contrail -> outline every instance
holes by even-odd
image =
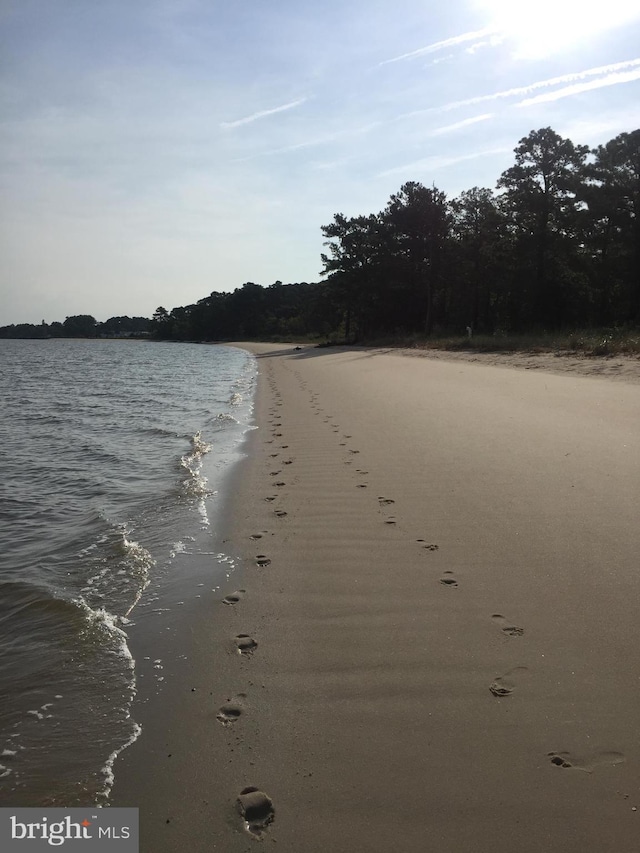
[[[495,27],[489,27],[481,30],[465,33],[455,37],[434,43],[425,47],[410,52],[384,61],[378,64],[381,66],[437,52],[446,48],[487,36],[496,32]]]
[[[236,127],[247,124],[268,116],[295,108],[305,102],[307,99],[306,97],[271,109],[257,112],[243,118],[230,122],[221,122],[220,127],[227,129]]]
[[[584,92],[600,88],[619,84],[629,82],[640,79],[640,68],[627,72],[611,74],[603,78],[584,83],[579,83],[560,89],[556,91],[535,96],[536,97],[526,99],[515,105],[518,107],[524,107],[540,103],[550,102]]]

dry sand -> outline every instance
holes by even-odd
[[[187,657],[167,692],[162,714],[143,717],[144,737],[117,762],[113,805],[141,806],[142,853],[252,851],[258,843],[285,853],[395,853],[401,851],[449,853],[634,852],[640,849],[640,551],[640,396],[638,360],[625,360],[625,382],[564,373],[499,366],[503,358],[414,357],[394,352],[241,344],[258,355],[261,376],[256,405],[257,424],[236,490],[228,543],[244,555],[244,570],[218,598],[242,588],[235,603],[204,601],[193,609],[191,630],[180,651]],[[267,794],[276,812],[260,843],[249,835],[238,812],[237,796],[251,786]],[[266,802],[250,793],[244,805],[259,812]]]

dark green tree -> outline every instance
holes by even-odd
[[[497,322],[504,325],[507,298],[505,273],[509,260],[507,256],[511,241],[506,226],[506,219],[499,206],[496,198],[491,189],[475,187],[449,202],[452,215],[452,237],[449,262],[456,287],[451,319],[456,327],[471,326],[474,332],[493,333]]]
[[[579,213],[584,197],[585,165],[588,148],[563,138],[548,127],[530,133],[522,139],[515,150],[516,164],[501,175],[497,186],[504,190],[504,208],[509,216],[516,239],[517,273],[521,283],[520,304],[520,323],[525,321],[539,327],[560,327],[568,318],[568,308],[573,295],[570,291],[578,253]]]
[[[97,337],[97,321],[92,315],[74,315],[66,318],[63,324],[64,335],[68,337]]]
[[[406,182],[397,193],[392,195],[381,216],[387,235],[387,244],[390,248],[397,271],[396,278],[400,277],[408,286],[411,295],[406,314],[407,320],[410,316],[415,324],[415,309],[422,318],[422,329],[427,335],[431,333],[435,322],[447,324],[447,303],[446,280],[443,274],[445,247],[449,232],[450,223],[445,194],[435,187],[427,188],[417,182]]]
[[[589,213],[589,228],[587,240],[597,298],[596,304],[604,322],[640,322],[640,129],[629,133],[623,133],[593,150],[594,162],[588,169],[589,183],[587,198]]]

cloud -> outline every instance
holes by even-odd
[[[525,107],[541,103],[551,102],[575,95],[580,93],[623,83],[631,82],[640,78],[640,68],[631,71],[612,74],[602,78],[588,82],[575,84],[552,92],[546,93],[530,98],[524,100],[515,105],[518,107]]]
[[[336,131],[331,133],[326,133],[317,137],[275,148],[263,150],[240,158],[233,158],[232,162],[245,162],[263,157],[285,153],[327,144],[334,142],[345,137],[352,137],[366,134],[380,126],[381,122],[375,121],[358,127]]]
[[[305,97],[271,109],[259,111],[243,118],[230,122],[221,122],[220,127],[228,129],[251,123],[255,121],[277,113],[283,112],[298,107],[309,99]]]
[[[483,157],[510,152],[511,148],[500,147],[483,151],[474,152],[456,157],[435,156],[426,158],[396,167],[382,171],[375,176],[379,178],[410,171],[436,171],[466,161],[472,160]]]
[[[455,58],[455,54],[451,53],[442,57],[438,57],[432,60],[428,65],[436,65],[441,63],[450,61]]]
[[[464,50],[466,54],[472,55],[482,48],[487,47],[495,47],[504,42],[504,36],[503,36],[495,32],[489,39],[485,39],[475,43]]]
[[[430,132],[428,136],[436,136],[452,132],[464,127],[488,120],[494,117],[494,113],[487,113],[473,117],[445,126],[437,128]]]
[[[481,30],[468,32],[445,40],[440,41],[408,53],[403,54],[379,63],[380,66],[415,58],[437,52],[444,49],[471,41],[484,38],[496,33],[495,27],[488,27]]]
[[[496,100],[527,95],[539,89],[552,87],[566,83],[576,82],[592,76],[605,75],[614,75],[626,69],[640,67],[640,58],[593,68],[578,72],[574,72],[525,85],[489,94],[452,102],[436,107],[413,111],[402,115],[398,118],[407,118],[423,114],[435,112],[443,112]],[[623,78],[604,85],[612,85],[616,82],[626,82]],[[592,88],[598,88],[595,84]]]

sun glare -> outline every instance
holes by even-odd
[[[517,0],[478,0],[478,5],[488,16],[488,25],[504,40],[513,46],[516,57],[526,59],[543,58],[594,40],[600,33],[640,18],[640,3],[636,0],[610,0],[606,2],[590,0],[539,0],[535,5]]]

